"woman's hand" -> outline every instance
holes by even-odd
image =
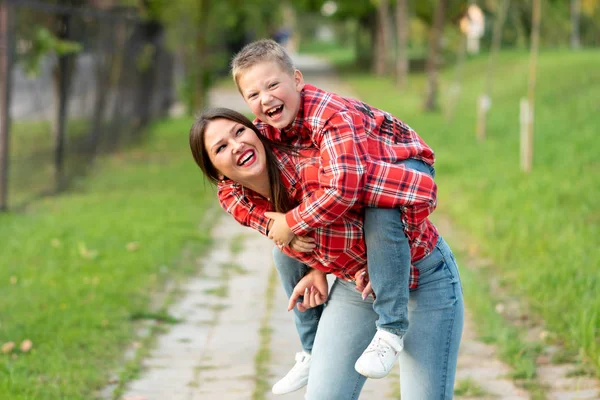
[[[360,269],[355,275],[356,288],[362,295],[362,299],[365,300],[371,293],[375,299],[375,295],[372,289],[368,274],[367,268]]]
[[[313,308],[322,304],[328,299],[328,285],[325,273],[315,269],[311,269],[298,283],[295,287],[289,301],[288,307],[288,311],[292,310],[295,305],[299,311],[303,312],[310,308]],[[303,296],[303,301],[297,303],[300,296]]]
[[[287,246],[295,236],[293,232],[289,227],[285,218],[285,214],[276,212],[265,212],[264,216],[274,221],[272,225],[267,236],[274,241],[279,247]]]
[[[315,241],[313,238],[306,236],[294,236],[294,237],[289,244],[290,248],[298,252],[310,252],[314,250],[316,246]]]

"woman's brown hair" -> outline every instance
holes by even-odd
[[[204,141],[206,128],[211,121],[218,119],[225,119],[233,121],[253,130],[261,141],[265,148],[267,168],[271,197],[271,201],[277,212],[287,212],[295,206],[289,197],[286,189],[283,184],[277,161],[273,154],[273,148],[286,152],[298,153],[294,148],[273,141],[263,136],[251,121],[241,113],[227,108],[211,108],[201,113],[196,119],[190,130],[189,139],[190,148],[195,161],[205,175],[211,182],[216,183],[220,181],[219,173],[210,160]]]

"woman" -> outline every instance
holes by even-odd
[[[361,206],[357,206],[333,224],[315,231],[316,248],[307,240],[299,240],[296,249],[311,251],[306,253],[287,248],[282,250],[300,261],[298,269],[307,270],[305,264],[336,275],[326,308],[322,311],[314,340],[307,393],[307,399],[355,399],[359,395],[366,378],[355,371],[354,364],[375,333],[376,314],[373,309],[371,300],[363,300],[356,290],[353,276],[364,268],[366,260],[366,250],[362,235]],[[310,194],[311,188],[318,184],[319,164],[312,149],[293,150],[266,140],[248,119],[229,109],[215,109],[201,115],[190,131],[190,144],[194,158],[207,177],[219,184],[219,190],[235,190],[235,194],[250,212],[275,210],[284,212]],[[409,304],[410,329],[404,338],[405,351],[400,352],[402,397],[410,399],[452,398],[455,368],[462,327],[463,310],[462,293],[458,271],[451,251],[428,220],[423,228],[435,233],[430,255],[414,262],[419,280],[419,286],[411,292]],[[315,292],[305,292],[304,308],[319,305],[326,294],[319,290]],[[321,277],[312,269],[298,284],[301,289],[312,287]],[[246,215],[227,209],[239,222],[253,227],[262,233],[267,234]],[[405,168],[397,168],[397,174],[409,174]],[[395,207],[407,204],[397,203],[378,207]],[[406,182],[406,176],[398,176],[397,182]]]

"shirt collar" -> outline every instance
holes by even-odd
[[[293,136],[297,136],[302,133],[305,120],[304,114],[305,94],[305,90],[304,87],[300,93],[300,104],[298,112],[293,122],[287,127],[282,129],[282,133],[286,136],[289,137]]]

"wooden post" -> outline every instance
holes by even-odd
[[[0,3],[0,109],[0,211],[5,211],[8,207],[8,180],[9,158],[10,115],[10,97],[12,78],[11,80],[13,39],[11,34],[13,17],[10,2],[5,1]]]
[[[477,133],[477,138],[480,142],[485,140],[486,134],[487,111],[491,108],[491,103],[493,76],[494,68],[497,54],[500,48],[503,28],[507,12],[510,4],[510,0],[503,0],[501,5],[494,25],[491,51],[488,60],[486,79],[486,84],[484,93],[480,96],[478,104]]]
[[[58,105],[56,119],[57,117],[55,144],[55,191],[61,191],[64,185],[64,164],[65,142],[66,118],[68,102],[68,97],[69,83],[71,78],[69,75],[73,71],[69,67],[70,55],[63,55],[58,58],[57,74],[58,94]],[[58,20],[61,25],[60,29],[59,38],[68,40],[70,32],[70,15],[64,15],[58,16]]]
[[[532,171],[534,135],[534,121],[535,99],[535,91],[537,72],[536,68],[539,44],[539,35],[541,15],[541,0],[533,0],[533,10],[532,21],[531,42],[529,72],[528,95],[528,106],[527,133],[525,139],[525,152],[521,154],[521,167],[524,172],[528,172]]]

